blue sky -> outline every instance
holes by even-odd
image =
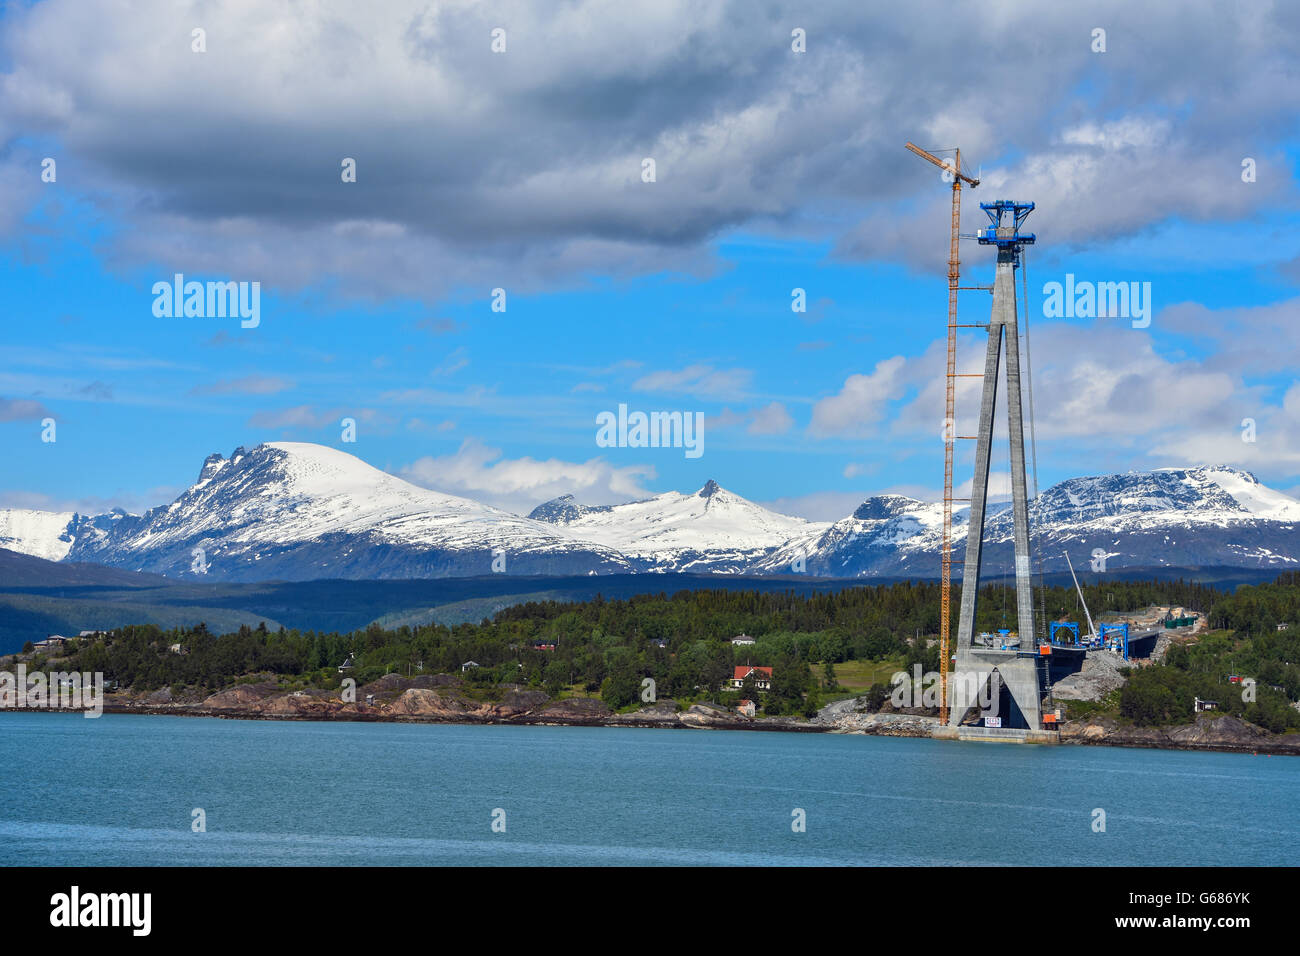
[[[941,414],[948,192],[938,173],[902,148],[961,143],[984,183],[965,195],[964,232],[984,224],[978,201],[1032,199],[1029,305],[1040,479],[1190,464],[1237,464],[1282,490],[1300,487],[1296,87],[1296,15],[1265,5],[1245,18],[1216,3],[1060,12],[1010,4],[997,24],[961,13],[935,29],[932,11],[881,14],[833,4],[813,17],[778,5],[756,20],[739,5],[632,5],[623,17],[582,2],[547,20],[522,5],[394,4],[372,19],[341,10],[270,25],[227,5],[162,5],[118,15],[53,2],[9,6],[0,22],[0,351],[0,506],[136,510],[166,502],[195,479],[204,456],[276,439],[329,443],[418,483],[521,511],[562,492],[596,504],[717,481],[739,494],[814,518],[841,517],[867,494],[893,490],[933,499],[942,485]],[[1088,281],[1150,283],[1154,309],[1149,329],[1121,319],[1044,319],[1041,286],[1069,274]],[[157,318],[151,286],[178,271],[188,279],[261,282],[261,324],[248,330],[232,317]],[[632,410],[703,412],[705,452],[596,446],[596,415],[624,403]],[[956,62],[915,73],[913,65],[981,52],[1005,29],[1028,38],[1018,69],[990,65],[978,92]],[[992,253],[963,242],[964,283],[991,282]],[[958,355],[966,368],[983,362],[978,330],[964,330]],[[987,318],[988,295],[964,292],[961,322]],[[509,48],[493,55],[485,38],[494,23],[508,23]],[[1089,50],[1093,22],[1108,24],[1108,50]],[[807,53],[790,51],[789,26],[807,27]],[[1189,65],[1185,50],[1212,43],[1219,55]],[[964,384],[957,412],[968,423],[975,386]],[[341,182],[340,158],[357,159],[357,182]],[[342,418],[357,419],[357,441],[342,443]],[[57,181],[41,182],[42,158],[57,160]],[[656,158],[656,182],[641,181],[643,157]],[[806,290],[807,313],[790,310],[794,288]],[[41,442],[43,419],[56,420],[57,441]],[[491,310],[492,289],[506,289],[506,311]],[[1242,441],[1242,419],[1256,421],[1255,441]],[[1244,157],[1256,161],[1255,181],[1241,179]],[[191,49],[201,23],[207,49]]]

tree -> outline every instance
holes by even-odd
[[[543,670],[543,689],[550,697],[557,697],[569,683],[570,673],[568,665],[562,660],[557,659],[549,662]]]
[[[831,660],[827,659],[824,664],[823,677],[823,684],[825,689],[832,692],[840,689],[834,667]]]
[[[882,683],[876,682],[871,685],[864,697],[866,707],[869,712],[878,712],[881,708],[886,700],[890,698],[891,687]]]
[[[601,687],[601,698],[611,709],[616,710],[631,704],[637,698],[640,685],[635,675],[628,670],[620,670],[606,678]]]

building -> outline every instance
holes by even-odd
[[[477,662],[470,660],[463,663],[461,666],[462,674],[473,668],[479,668],[480,666]]]
[[[176,643],[169,646],[169,651],[174,654],[181,655],[187,653],[181,643]]]
[[[732,638],[730,643],[735,646],[747,646],[754,645],[756,642],[754,638],[743,633]]]
[[[353,656],[350,653],[343,663],[339,666],[338,671],[341,673],[348,669],[352,669],[355,665]]]
[[[66,643],[69,638],[59,635],[49,635],[47,639],[35,643],[34,648],[39,651],[51,651],[61,649]]]
[[[107,634],[107,631],[99,630],[81,630],[78,636],[81,638],[92,637],[96,637]]]
[[[745,665],[741,665],[734,668],[731,684],[733,688],[739,689],[743,687],[744,682],[749,675],[753,674],[756,688],[761,691],[770,691],[773,672],[772,667],[768,667]]]
[[[534,645],[534,649],[545,651],[554,651],[557,646],[553,643],[538,643]]]
[[[1194,712],[1213,711],[1218,709],[1218,701],[1208,700],[1203,700],[1198,697],[1194,697]]]
[[[754,700],[746,699],[740,701],[737,707],[737,712],[741,715],[752,718],[756,715],[756,706]]]

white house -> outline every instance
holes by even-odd
[[[747,646],[754,645],[756,642],[754,638],[743,633],[732,638],[730,642],[733,646]]]

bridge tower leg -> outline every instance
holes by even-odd
[[[1032,730],[1042,730],[1041,696],[1032,592],[1022,397],[1015,281],[1021,246],[1033,243],[1034,237],[1017,231],[1034,205],[1001,201],[982,205],[993,225],[979,234],[979,243],[997,245],[997,258],[970,506],[959,619],[955,643],[955,676],[951,683],[949,725],[958,725],[976,701],[972,695],[983,679],[971,677],[996,670],[1014,702],[1012,719]],[[1019,650],[1004,651],[975,645],[975,624],[980,581],[991,450],[1000,362],[1004,341],[1006,350],[1007,410],[1011,458],[1011,476]]]

